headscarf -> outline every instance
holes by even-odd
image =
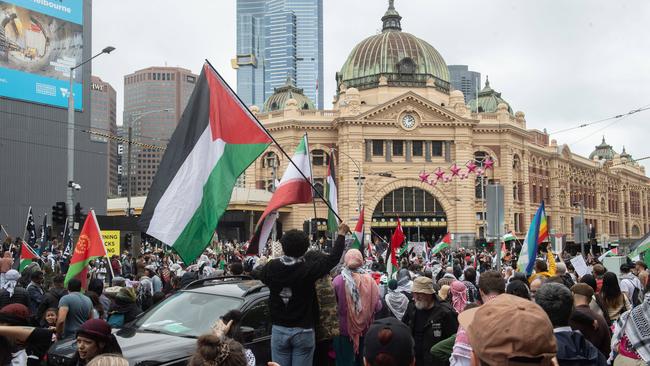
[[[397,290],[397,280],[391,279],[388,283],[388,292],[385,297],[387,307],[388,307],[391,312],[398,320],[402,319],[407,309],[409,301],[408,297],[402,293]]]
[[[617,350],[622,337],[626,336],[631,346],[645,362],[650,362],[650,343],[647,342],[650,337],[650,293],[647,293],[642,304],[621,315],[617,321],[612,339],[612,351]]]
[[[143,276],[140,281],[138,289],[138,293],[137,297],[141,304],[143,302],[142,301],[148,297],[152,297],[153,295],[153,286],[152,281],[148,278],[149,277]]]
[[[17,284],[17,282],[20,278],[21,277],[19,272],[13,269],[8,271],[5,274],[5,282],[2,286],[3,290],[4,289],[8,292],[10,297],[12,297],[14,293],[14,290]]]
[[[373,278],[362,269],[363,259],[361,252],[356,249],[349,249],[344,257],[344,266],[341,273],[345,283],[346,301],[348,309],[347,313],[348,333],[353,343],[355,354],[359,353],[359,339],[369,327],[373,320],[375,305],[379,297],[378,288]]]
[[[453,281],[450,287],[450,291],[452,296],[452,306],[459,315],[464,309],[467,303],[467,287],[463,282],[459,281]]]

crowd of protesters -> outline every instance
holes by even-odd
[[[135,256],[128,252],[113,256],[107,264],[99,260],[89,266],[86,289],[77,278],[70,279],[64,287],[65,262],[56,247],[18,272],[11,245],[0,253],[0,365],[42,364],[49,346],[58,339],[76,337],[75,364],[127,364],[111,329],[121,327],[196,279],[208,277],[246,274],[260,280],[269,288],[272,358],[276,365],[520,365],[650,365],[650,301],[648,269],[644,262],[627,263],[615,269],[605,267],[589,255],[592,272],[579,277],[564,252],[558,255],[542,247],[530,277],[516,270],[516,258],[505,252],[501,271],[495,271],[493,255],[486,250],[447,250],[430,257],[404,252],[398,268],[387,274],[383,258],[346,247],[347,226],[342,224],[337,237],[327,253],[312,247],[304,231],[288,230],[276,245],[270,245],[267,256],[245,256],[245,246],[229,244],[206,250],[194,264],[186,267],[173,253],[155,249]],[[240,312],[234,309],[215,323],[212,333],[199,337],[190,365],[256,365],[255,355],[241,344]]]

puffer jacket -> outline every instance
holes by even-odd
[[[580,366],[584,365],[603,366],[607,366],[607,360],[605,356],[579,332],[573,331],[561,331],[555,333],[557,344],[557,359],[560,366]]]

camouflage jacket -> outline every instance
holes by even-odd
[[[332,283],[332,279],[328,274],[315,282],[315,288],[317,295],[319,314],[319,320],[316,329],[316,342],[331,339],[340,334],[338,317],[337,312],[337,301],[334,289]]]

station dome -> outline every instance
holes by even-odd
[[[589,155],[589,159],[593,161],[595,157],[598,160],[612,160],[616,154],[611,145],[607,144],[605,141],[604,135],[601,144],[595,147],[595,150]]]
[[[501,93],[496,91],[490,87],[489,79],[486,76],[486,80],[484,88],[479,92],[477,99],[471,100],[468,104],[471,111],[476,111],[480,113],[486,112],[487,113],[492,113],[497,112],[499,104],[505,104],[509,113],[513,116],[513,111],[510,105],[501,97]]]
[[[313,101],[303,93],[303,89],[295,87],[293,81],[289,75],[284,85],[274,89],[274,93],[265,101],[263,108],[263,112],[269,112],[279,110],[284,110],[288,101],[292,99],[296,101],[299,109],[308,110],[314,110],[315,108]]]
[[[337,89],[340,93],[342,83],[348,88],[353,87],[361,90],[379,86],[381,82],[385,81],[388,86],[418,87],[432,86],[445,93],[449,93],[450,87],[450,77],[447,65],[438,51],[428,43],[411,34],[401,31],[401,17],[394,7],[394,0],[389,0],[389,8],[381,19],[383,23],[382,33],[367,38],[360,42],[352,51],[337,76]],[[385,80],[379,80],[383,76]]]

